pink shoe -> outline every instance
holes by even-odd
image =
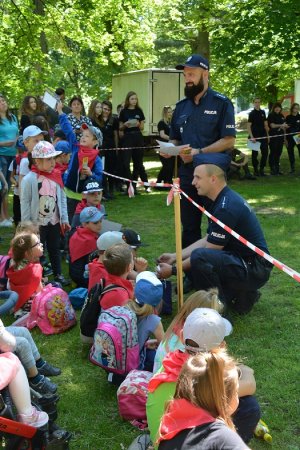
[[[49,418],[47,413],[42,411],[38,411],[35,407],[32,406],[32,411],[31,415],[27,415],[21,414],[18,415],[18,421],[25,424],[38,428],[48,423]]]

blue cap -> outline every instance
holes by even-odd
[[[193,161],[194,167],[205,164],[210,164],[215,165],[219,167],[225,172],[227,171],[230,165],[232,159],[230,154],[224,153],[201,153],[203,154],[196,155],[194,156]]]
[[[93,223],[97,222],[103,218],[105,214],[100,211],[95,207],[87,207],[83,209],[80,214],[80,222],[83,223],[91,222]]]
[[[209,64],[208,60],[201,55],[199,54],[194,54],[187,58],[187,59],[185,63],[177,65],[175,68],[177,69],[175,70],[182,70],[185,68],[183,67],[197,68],[201,68],[207,70],[209,70]]]
[[[55,149],[58,151],[60,151],[65,154],[69,154],[71,153],[71,149],[69,143],[67,141],[63,140],[59,141],[55,144]]]
[[[21,136],[19,136],[17,140],[16,145],[17,148],[22,150],[25,151],[26,151],[26,148],[24,144],[23,137]]]
[[[156,276],[153,272],[147,271],[143,271],[138,274],[136,278],[135,290],[135,294],[136,302],[141,306],[145,304],[151,305],[155,307],[161,302],[163,295],[163,286],[160,280]]]
[[[34,125],[29,125],[31,126],[26,127],[23,132],[23,141],[24,141],[28,138],[37,136],[40,134],[47,135],[48,133],[49,132],[45,131],[42,130],[38,127]]]

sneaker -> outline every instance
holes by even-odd
[[[147,187],[146,189],[146,193],[151,193],[152,191],[151,187]]]
[[[61,374],[61,370],[51,365],[47,362],[45,360],[45,362],[42,367],[39,367],[38,370],[39,374],[46,376],[57,376]]]
[[[43,266],[43,277],[48,277],[52,275],[53,275],[53,271],[50,265],[51,264]]]
[[[54,280],[59,283],[64,287],[65,286],[67,286],[71,284],[71,282],[68,278],[67,280],[63,275],[59,275],[55,276]]]
[[[40,394],[45,394],[49,393],[54,394],[57,390],[57,385],[53,383],[47,378],[43,375],[42,376],[41,374],[42,378],[39,383],[36,384],[32,383],[29,379],[29,384],[32,389]]]
[[[39,428],[48,423],[49,418],[47,413],[43,411],[39,411],[34,407],[32,405],[32,411],[30,415],[20,414],[19,413],[17,417],[19,422],[38,428]]]

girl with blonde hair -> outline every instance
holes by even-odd
[[[164,416],[162,418],[158,437],[159,450],[170,450],[177,449],[186,450],[190,448],[204,449],[221,448],[244,450],[249,448],[235,431],[231,416],[236,411],[239,401],[238,396],[239,372],[235,361],[223,349],[216,349],[206,353],[200,353],[188,359],[182,368],[177,383],[174,398],[167,404]]]
[[[180,333],[187,317],[195,308],[210,308],[215,310],[221,314],[223,311],[224,307],[218,296],[218,291],[216,288],[212,288],[206,291],[202,290],[194,292],[184,303],[182,307],[173,320],[166,331],[163,340],[160,344],[156,352],[154,363],[153,372],[156,373],[161,368],[163,360],[167,353],[180,349],[184,351],[184,347],[180,339]]]

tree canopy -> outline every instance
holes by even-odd
[[[24,95],[31,93],[42,93],[45,87],[54,88],[62,85],[75,93],[102,98],[109,93],[113,73],[152,67],[172,67],[191,53],[198,52],[210,58],[212,83],[214,87],[231,96],[241,95],[248,97],[258,93],[264,100],[273,100],[292,88],[293,80],[298,77],[300,54],[300,8],[298,0],[260,0],[213,0],[209,2],[201,0],[108,0],[102,3],[94,0],[2,0],[0,7],[1,20],[0,59],[0,73],[1,89],[9,98],[11,104],[17,104]]]

